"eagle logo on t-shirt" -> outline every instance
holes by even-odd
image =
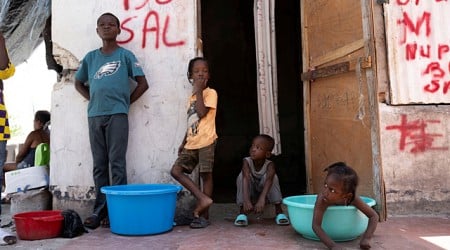
[[[116,73],[120,67],[120,61],[111,61],[113,62],[108,62],[101,66],[94,76],[94,79],[100,79],[104,77],[104,76],[108,76],[112,75]]]

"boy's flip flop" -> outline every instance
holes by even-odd
[[[201,228],[205,228],[210,225],[210,222],[206,219],[202,217],[194,217],[194,218],[190,224],[190,228],[197,229]]]
[[[246,215],[244,214],[239,214],[236,218],[234,224],[236,226],[238,226],[243,227],[248,225],[248,220]]]
[[[279,225],[289,225],[290,223],[289,219],[287,218],[285,214],[284,214],[281,213],[276,216],[276,224]]]

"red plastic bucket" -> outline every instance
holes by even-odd
[[[36,240],[52,238],[58,237],[62,234],[64,216],[63,218],[60,210],[45,210],[41,211],[34,211],[15,214],[13,217],[15,222],[16,228],[16,232],[19,238],[23,240]]]

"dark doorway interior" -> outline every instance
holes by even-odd
[[[213,199],[217,202],[235,202],[235,180],[240,171],[243,157],[247,156],[252,138],[259,133],[258,110],[257,102],[256,57],[254,31],[253,0],[208,0],[202,2],[201,8],[203,48],[205,57],[209,59],[211,75],[211,87],[217,90],[219,96],[217,116],[216,120],[219,139],[217,144],[214,171],[214,190]],[[303,125],[303,95],[299,77],[301,69],[300,38],[299,28],[300,22],[300,13],[299,1],[276,1],[277,56],[278,70],[278,94],[279,114],[282,154],[272,158],[276,163],[282,191],[284,196],[304,193],[306,188]]]

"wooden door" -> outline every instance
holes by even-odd
[[[301,0],[303,64],[303,71],[302,78],[304,86],[305,102],[305,115],[308,187],[309,193],[316,193],[321,191],[325,175],[323,169],[332,163],[339,161],[344,161],[356,170],[360,178],[360,184],[357,190],[358,194],[373,197],[377,200],[377,204],[384,208],[381,182],[378,174],[379,170],[378,149],[377,116],[375,82],[373,74],[373,64],[374,56],[372,32],[370,16],[372,1],[358,0]]]

